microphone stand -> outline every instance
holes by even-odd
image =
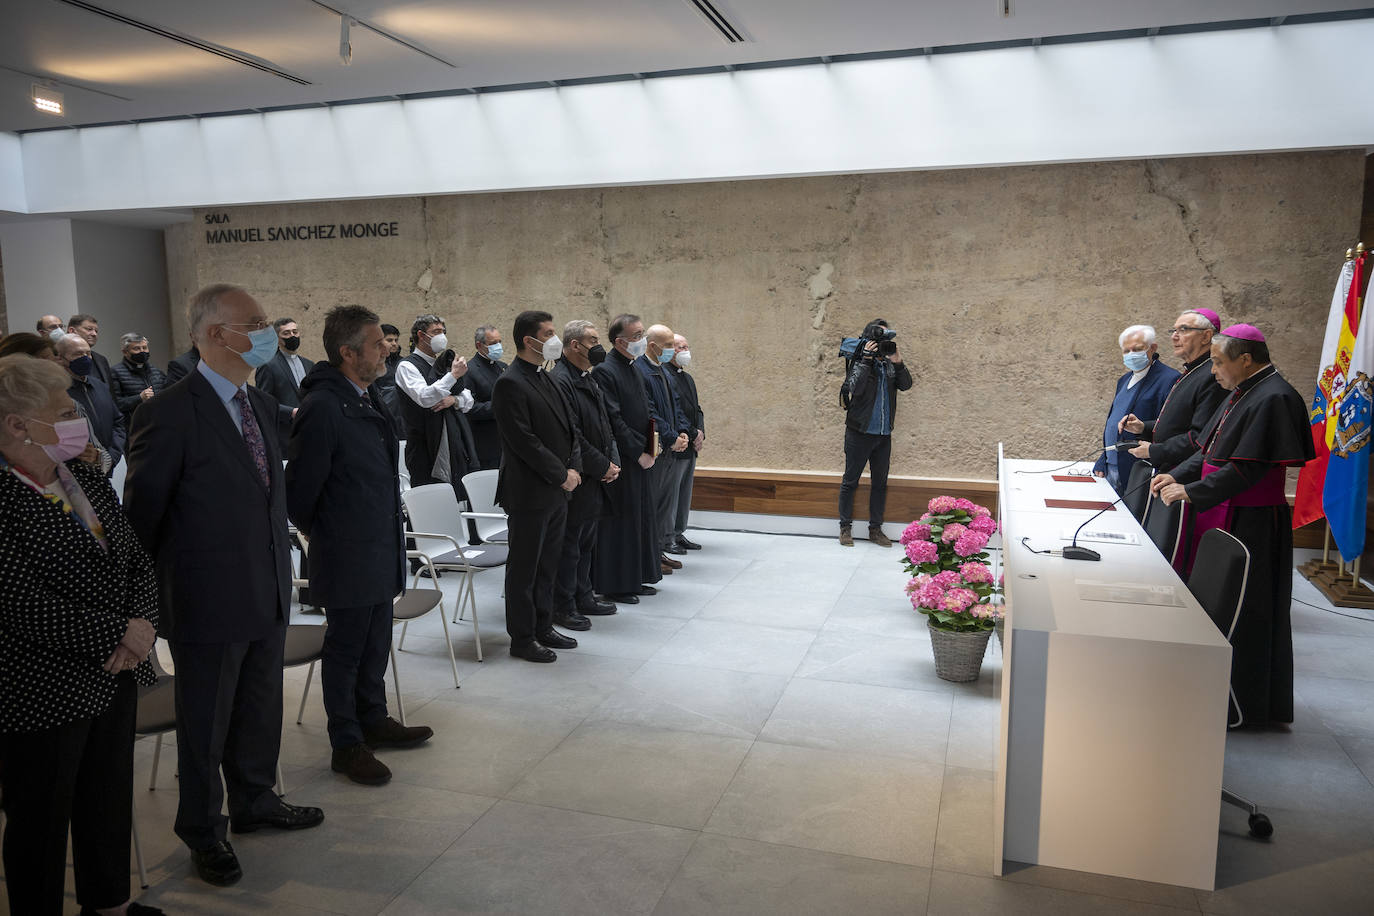
[[[1086,526],[1117,504],[1122,502],[1127,496],[1149,485],[1153,481],[1151,477],[1122,494],[1106,507],[1099,510],[1082,523],[1075,532],[1070,545],[1063,548],[1061,555],[1066,559],[1093,561],[1100,561],[1101,557],[1100,553],[1090,548],[1080,547],[1076,544],[1077,537]]]

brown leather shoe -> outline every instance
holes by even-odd
[[[384,748],[409,748],[424,742],[433,736],[433,730],[426,726],[404,726],[392,717],[388,716],[376,724],[362,727],[364,743],[374,750]]]
[[[670,575],[674,572],[673,568],[665,563],[661,563],[660,570],[663,575]]]
[[[892,546],[892,541],[883,532],[880,528],[869,528],[869,538],[870,542],[876,544],[877,546],[886,548]]]
[[[334,772],[343,774],[356,783],[364,785],[383,785],[391,780],[391,771],[373,755],[372,751],[363,743],[348,747],[336,749],[332,753],[331,768]]]
[[[675,570],[683,568],[682,562],[674,559],[665,554],[661,556],[661,563]]]
[[[840,546],[853,547],[854,543],[852,535],[852,530],[850,526],[842,526],[840,530],[839,540]]]

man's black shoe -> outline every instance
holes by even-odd
[[[557,660],[557,654],[545,646],[535,642],[524,646],[511,646],[510,654],[514,657],[537,663],[551,663]]]
[[[641,585],[640,589],[638,593],[641,596],[651,596],[655,595],[659,592],[654,586],[648,585]]]
[[[664,552],[677,555],[685,555],[687,552],[687,548],[679,544],[675,540],[675,542],[663,548]]]
[[[591,616],[601,616],[614,615],[617,610],[615,604],[609,601],[599,600],[594,600],[591,604],[580,605],[577,609],[581,614]]]
[[[358,744],[334,749],[331,756],[331,771],[347,776],[354,783],[373,786],[382,785],[390,781],[392,774],[388,767],[376,759],[370,748],[365,744]]]
[[[607,596],[617,604],[639,604],[639,598],[637,594],[628,594],[615,594]]]
[[[590,630],[592,625],[588,618],[575,610],[571,612],[555,612],[552,616],[553,624],[574,631],[583,631]]]
[[[681,547],[687,550],[698,550],[702,549],[702,545],[691,541],[682,535],[678,535],[676,539],[676,544]]]
[[[192,850],[192,860],[199,877],[207,883],[217,886],[228,886],[236,883],[242,878],[243,872],[231,845],[226,841],[220,841],[203,850]]]
[[[297,830],[311,828],[319,825],[324,819],[324,813],[320,808],[297,806],[278,800],[277,807],[267,812],[252,815],[248,818],[239,820],[231,818],[231,828],[236,833],[249,833],[265,827],[287,830]]]
[[[550,627],[549,629],[537,634],[536,637],[539,643],[551,648],[566,649],[576,648],[578,644],[577,640],[559,632]]]
[[[388,716],[375,725],[362,727],[364,743],[372,749],[395,748],[406,748],[413,747],[426,741],[433,736],[433,730],[426,726],[405,726],[393,718]]]

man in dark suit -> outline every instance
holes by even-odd
[[[555,630],[552,621],[554,583],[558,570],[570,494],[579,486],[581,459],[572,412],[541,365],[561,357],[562,345],[554,331],[552,315],[541,311],[524,311],[516,317],[512,335],[518,349],[512,366],[497,380],[493,393],[493,408],[503,451],[495,499],[508,514],[509,559],[505,579],[507,629],[511,639],[511,655],[535,662],[555,662],[554,648],[576,648],[577,641]]]
[[[287,316],[275,320],[272,326],[277,336],[277,351],[269,362],[257,368],[254,373],[253,384],[273,397],[279,404],[277,423],[278,435],[284,452],[289,435],[291,423],[295,410],[300,405],[300,383],[313,366],[313,362],[298,355],[301,338],[295,321]]]
[[[611,512],[599,527],[593,577],[597,590],[617,603],[637,604],[642,596],[657,594],[652,584],[662,578],[658,535],[654,526],[650,470],[654,465],[652,419],[642,378],[633,361],[647,350],[643,321],[636,315],[621,314],[612,321],[607,333],[614,345],[604,362],[593,369],[592,377],[601,388],[622,462],[622,475],[610,492]]]
[[[501,456],[500,441],[491,407],[492,390],[496,381],[508,367],[501,359],[504,354],[500,331],[492,325],[482,325],[474,334],[475,354],[468,364],[466,384],[474,399],[474,404],[466,416],[471,427],[481,469],[498,469]]]
[[[683,565],[669,554],[685,554],[687,549],[677,546],[674,530],[677,498],[687,465],[678,456],[685,456],[695,432],[689,425],[674,383],[666,367],[674,357],[673,332],[665,325],[653,325],[646,330],[647,350],[635,363],[643,379],[661,450],[650,473],[654,499],[654,528],[661,551],[660,563],[663,574],[669,574]]]
[[[271,329],[254,299],[243,289],[222,283],[197,292],[188,309],[189,327],[203,355],[196,371],[137,410],[131,437],[124,510],[156,564],[161,594],[161,634],[167,638],[176,668],[177,739],[180,792],[175,831],[191,850],[197,873],[210,884],[229,885],[243,873],[225,832],[228,825],[238,834],[266,827],[297,829],[316,826],[324,819],[321,810],[285,804],[273,791],[281,737],[283,648],[289,611],[291,579],[282,455],[270,430],[278,405],[268,394],[247,386],[253,355],[270,346]],[[221,766],[228,791],[229,819],[222,816]]]
[[[553,623],[571,630],[586,630],[592,627],[587,615],[608,615],[616,612],[614,603],[597,599],[593,591],[592,570],[598,522],[606,508],[606,490],[619,477],[619,454],[600,387],[588,376],[592,366],[605,358],[598,331],[588,320],[573,320],[565,326],[563,355],[550,374],[571,408],[577,428],[584,480],[572,493],[555,591]]]
[[[75,314],[68,321],[67,333],[82,337],[89,346],[94,369],[91,376],[108,388],[111,384],[112,376],[109,360],[95,350],[99,337],[99,322],[94,316],[87,314]]]
[[[105,450],[110,460],[110,468],[106,468],[107,472],[118,462],[125,452],[126,432],[125,420],[115,403],[109,387],[96,378],[90,349],[85,338],[76,334],[66,334],[55,345],[56,356],[65,364],[72,379],[68,392],[89,422],[97,445]]]
[[[311,599],[325,608],[328,624],[321,661],[321,681],[332,752],[331,768],[360,784],[379,785],[389,781],[392,772],[371,753],[375,748],[416,746],[434,734],[428,727],[405,727],[388,715],[384,678],[391,645],[393,598],[404,590],[405,554],[398,474],[398,442],[377,403],[374,382],[385,370],[388,348],[376,313],[357,305],[336,307],[327,314],[322,335],[328,363],[318,363],[302,383],[302,403],[291,433],[286,471],[288,516],[309,542]]]
[[[169,363],[166,372],[166,384],[170,386],[195,371],[196,364],[200,361],[200,352],[193,342],[190,349],[174,358]]]
[[[684,414],[692,431],[692,440],[688,449],[678,455],[678,460],[685,460],[689,463],[683,473],[678,495],[673,530],[676,546],[688,550],[699,550],[702,546],[685,538],[685,531],[689,518],[695,468],[698,456],[704,444],[704,413],[701,407],[695,380],[687,371],[691,358],[689,343],[682,334],[674,334],[674,359],[667,367],[670,376],[676,383]]]

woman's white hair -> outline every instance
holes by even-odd
[[[58,365],[50,360],[19,354],[14,354],[0,358],[0,418],[11,414],[30,415],[41,411],[46,407],[54,393],[66,391],[72,381],[70,375]]]
[[[1142,333],[1147,346],[1156,344],[1157,336],[1154,327],[1149,325],[1132,325],[1124,330],[1119,337],[1119,346],[1124,346],[1126,339],[1137,333]]]

